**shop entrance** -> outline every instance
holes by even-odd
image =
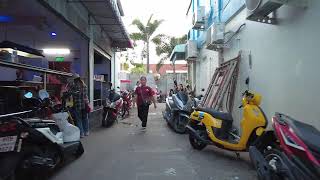
[[[100,110],[104,104],[107,97],[108,91],[110,88],[109,82],[111,82],[111,60],[107,57],[95,50],[94,53],[94,110]]]

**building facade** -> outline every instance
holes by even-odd
[[[82,1],[50,0],[31,0],[25,1],[12,0],[8,1],[0,1],[0,8],[1,12],[0,21],[0,41],[8,41],[39,50],[46,55],[42,59],[19,57],[19,64],[44,68],[51,72],[51,70],[61,71],[62,74],[57,73],[57,78],[52,75],[48,76],[30,71],[24,71],[24,76],[19,79],[30,83],[34,79],[35,75],[41,76],[45,88],[54,87],[58,84],[63,82],[58,78],[66,72],[68,76],[75,73],[79,74],[88,86],[90,102],[95,106],[95,110],[101,109],[102,102],[108,82],[118,82],[117,69],[117,59],[116,52],[132,47],[129,37],[121,19],[124,14],[122,9],[120,0],[102,1]],[[16,80],[16,69],[0,66],[0,72],[5,75],[0,78],[2,85],[7,82]],[[60,54],[51,50],[61,49],[68,50],[66,54]],[[51,53],[47,55],[45,49],[49,49]]]
[[[297,1],[293,5],[289,0],[287,4],[282,4],[269,15],[259,21],[248,20],[251,13],[246,6],[244,0],[235,1],[221,0],[206,1],[205,7],[210,9],[207,22],[211,22],[210,18],[212,17],[212,23],[225,23],[225,28],[224,33],[227,40],[226,44],[216,52],[218,58],[221,62],[226,61],[235,57],[241,52],[241,59],[238,83],[236,91],[235,107],[241,103],[240,93],[247,89],[261,93],[263,96],[262,107],[269,121],[275,112],[281,112],[289,115],[298,120],[306,122],[320,128],[320,124],[318,118],[318,109],[320,98],[317,94],[320,86],[318,67],[320,64],[317,60],[319,47],[317,43],[320,38],[317,33],[320,31],[320,24],[316,22],[320,16],[319,10],[320,6],[320,1]],[[206,32],[206,29],[202,31],[192,30],[191,37],[200,42],[202,33]],[[241,110],[234,108],[233,116],[238,123],[241,116]],[[247,78],[251,79],[248,86],[244,83]],[[191,4],[194,6],[201,1],[195,0]],[[202,54],[202,47],[198,47],[200,49],[200,58]],[[263,8],[263,3],[257,8]],[[204,63],[199,59],[200,64]],[[195,78],[199,78],[198,74]]]

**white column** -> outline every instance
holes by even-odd
[[[89,54],[88,52],[89,60],[89,93],[89,99],[91,104],[93,104],[94,94],[94,80],[93,82],[94,76],[94,48],[93,35],[93,31],[92,26],[89,26],[90,32],[89,49]]]
[[[116,72],[115,61],[116,58],[115,57],[116,52],[115,54],[114,50],[112,50],[111,65],[111,75],[110,79],[114,87],[116,87],[116,83],[115,85],[116,81],[116,75],[115,70]]]

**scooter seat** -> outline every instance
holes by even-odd
[[[320,155],[320,131],[318,130],[314,127],[308,124],[298,121],[291,119],[288,121],[287,122],[291,125],[293,129],[297,134],[313,152],[315,152]]]
[[[199,107],[195,110],[200,111],[202,111],[207,113],[214,117],[215,118],[222,120],[233,122],[233,119],[231,114],[230,113],[220,112],[215,110],[211,108],[207,108]]]

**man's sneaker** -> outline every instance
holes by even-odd
[[[89,136],[89,132],[87,132],[86,131],[85,136]]]
[[[142,127],[141,130],[142,131],[146,131],[146,127]]]

